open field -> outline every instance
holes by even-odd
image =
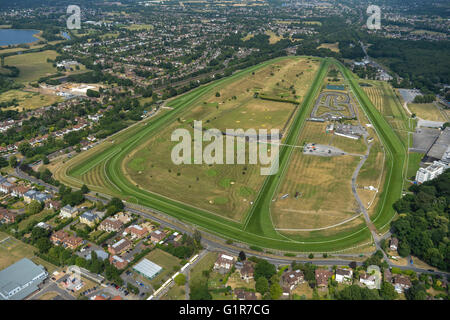
[[[339,42],[335,42],[337,43],[322,43],[318,48],[318,49],[322,48],[329,49],[334,52],[340,52],[339,49]]]
[[[164,251],[158,248],[152,250],[145,258],[155,263],[164,269],[155,277],[151,280],[147,280],[154,286],[159,286],[163,284],[174,272],[174,267],[180,267],[180,259],[179,259]]]
[[[395,130],[393,131],[391,126],[385,118],[386,116],[379,112],[361,87],[359,87],[356,77],[347,69],[340,65],[340,68],[344,74],[350,85],[354,94],[362,106],[364,111],[374,126],[384,146],[386,153],[386,177],[379,201],[376,207],[376,213],[371,218],[376,228],[380,231],[384,231],[395,215],[395,212],[392,206],[395,201],[401,197],[406,172],[406,153],[408,144],[407,137],[403,143],[402,139],[403,135],[394,134]],[[402,125],[407,129],[408,120],[396,96],[392,96],[392,90],[390,96],[390,102],[383,104],[383,107],[387,106],[391,112],[395,111],[400,119],[400,121],[397,125]],[[384,84],[385,93],[389,89],[388,85]]]
[[[272,31],[267,31],[264,33],[270,37],[269,39],[269,43],[271,44],[274,44],[281,40],[282,38],[283,40],[283,36],[280,36],[276,34]]]
[[[26,228],[28,227],[28,226],[32,221],[39,222],[41,221],[46,217],[53,214],[53,210],[50,210],[46,209],[44,210],[43,210],[39,213],[32,215],[23,220],[19,222],[18,226],[18,230],[21,231]]]
[[[424,104],[409,103],[408,106],[409,110],[413,113],[415,113],[417,117],[425,120],[436,121],[446,122],[446,118],[445,117],[434,103],[422,103]]]
[[[153,30],[154,27],[152,25],[148,24],[134,24],[124,27],[129,30],[135,31],[136,30]]]
[[[372,103],[385,119],[397,135],[401,140],[403,144],[407,145],[407,131],[411,130],[408,117],[405,112],[398,97],[390,85],[381,81],[365,81],[370,83],[373,87],[363,87],[363,89]]]
[[[167,293],[160,299],[163,300],[185,300],[186,296],[185,293],[185,287],[183,286],[179,286],[175,284],[175,285],[171,287]]]
[[[24,258],[28,258],[37,264],[43,265],[47,270],[50,273],[56,270],[57,267],[35,256],[34,254],[37,250],[36,248],[12,237],[6,233],[0,232],[0,271],[7,267],[11,265]]]
[[[127,155],[123,164],[126,177],[141,188],[190,205],[236,220],[241,220],[253,201],[264,179],[259,173],[260,166],[256,165],[176,165],[171,161],[171,151],[178,142],[170,142],[170,136],[175,129],[183,128],[192,132],[193,121],[203,121],[203,128],[216,128],[222,131],[235,128],[276,129],[282,130],[295,109],[295,105],[291,103],[258,99],[254,97],[255,91],[270,97],[294,98],[288,88],[296,87],[296,94],[304,95],[310,85],[308,80],[317,70],[318,64],[305,59],[285,59],[275,64],[270,65],[240,79],[217,88],[218,98],[215,91],[202,96],[202,102],[195,104],[180,115],[177,121],[168,126]],[[204,147],[210,143],[203,143]]]
[[[173,123],[192,107],[204,103],[206,95],[212,95],[225,85],[259,70],[263,70],[266,66],[292,58],[283,57],[269,61],[236,73],[228,78],[219,80],[191,91],[173,100],[168,104],[174,109],[156,118],[143,121],[109,139],[99,146],[77,156],[66,162],[66,166],[56,171],[56,175],[64,183],[79,187],[82,183],[79,177],[95,167],[101,165],[100,178],[105,184],[105,193],[116,195],[133,203],[154,208],[183,221],[195,224],[197,227],[233,240],[263,247],[290,251],[323,252],[331,252],[357,246],[370,240],[370,233],[363,223],[351,230],[345,230],[329,235],[317,234],[287,238],[274,230],[269,209],[280,178],[289,164],[289,157],[293,148],[282,147],[279,156],[280,169],[277,174],[266,177],[252,207],[242,222],[233,221],[192,206],[142,189],[130,181],[124,174],[124,164],[128,155],[154,135],[164,130],[169,123]],[[359,87],[353,75],[340,66],[356,95],[363,104],[363,108],[376,128],[379,132],[383,142],[390,152],[399,152],[398,162],[392,164],[387,168],[388,178],[385,184],[379,213],[373,216],[376,224],[391,220],[391,205],[400,195],[397,190],[394,174],[402,174],[402,169],[397,173],[391,166],[403,166],[403,149],[398,149],[396,136],[385,121],[379,119],[375,109]],[[301,104],[298,111],[295,115],[284,139],[285,144],[295,145],[298,137],[304,126],[305,119],[309,116],[313,103],[328,70],[329,59],[323,59],[322,64],[312,84],[305,95],[301,97]],[[222,185],[226,185],[231,181],[227,180]]]
[[[20,111],[27,109],[34,109],[46,106],[51,105],[56,102],[59,102],[63,100],[63,98],[55,95],[47,95],[41,94],[34,92],[30,92],[19,90],[10,90],[1,94],[0,95],[0,103],[15,100],[17,101],[17,106],[13,106],[3,109],[8,110],[14,109]]]
[[[307,121],[297,142],[297,146],[302,146],[308,143],[313,143],[335,147],[351,154],[342,156],[322,157],[305,154],[300,147],[293,150],[288,169],[273,200],[271,211],[273,222],[277,229],[285,234],[294,235],[297,230],[304,236],[307,231],[311,237],[313,230],[316,235],[323,234],[327,236],[350,229],[361,224],[361,220],[356,218],[360,215],[358,205],[351,189],[352,174],[360,161],[360,156],[366,152],[367,148],[362,138],[355,140],[327,133],[325,129],[327,124]],[[358,177],[358,183],[376,184],[380,179],[383,166],[383,156],[380,143],[375,133],[369,128],[368,132],[375,140],[371,143],[377,146],[369,155],[369,159],[364,165],[362,171],[362,178]],[[348,102],[352,107],[358,120],[348,120],[344,122],[357,125],[359,121],[364,128],[369,122],[362,110],[351,97]],[[330,97],[320,94],[316,101],[323,102]],[[344,90],[337,97],[336,102],[344,101]],[[324,112],[331,110],[323,106]]]
[[[203,275],[202,274],[203,271],[210,271],[214,264],[217,259],[218,255],[216,252],[209,252],[190,270],[189,277],[189,283],[197,283],[202,281],[205,279]]]
[[[57,73],[56,68],[52,64],[47,62],[47,59],[55,59],[58,54],[56,51],[50,50],[46,50],[46,51],[9,56],[5,58],[5,65],[14,66],[18,67],[20,71],[19,75],[16,80],[21,83],[25,83],[35,81],[42,77]]]
[[[416,173],[420,166],[420,163],[425,154],[420,153],[410,152],[408,155],[408,169],[406,177],[407,179],[414,180],[415,178]]]
[[[356,203],[351,191],[351,175],[359,161],[359,157],[349,156],[325,157],[312,156],[304,154],[301,149],[295,149],[293,153],[287,173],[276,195],[276,199],[273,203],[272,210],[272,216],[275,227],[283,229],[307,229],[320,228],[333,225],[350,218],[355,214]],[[294,196],[297,192],[301,193],[297,200]],[[284,199],[280,198],[286,194],[290,195]]]

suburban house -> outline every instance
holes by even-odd
[[[85,211],[80,217],[80,222],[85,224],[89,226],[90,227],[92,227],[98,222],[99,218],[96,214],[91,212],[92,211]]]
[[[291,291],[295,289],[296,286],[300,283],[304,281],[304,275],[302,271],[298,269],[296,270],[287,271],[283,273],[281,278],[282,282],[283,292],[284,295],[289,295]]]
[[[412,285],[411,281],[409,278],[409,277],[402,275],[394,275],[392,280],[395,290],[399,293],[403,293],[404,291],[409,289]]]
[[[0,207],[0,221],[6,224],[10,223],[14,223],[16,219],[16,214],[7,210],[7,209]]]
[[[245,291],[247,290],[241,289],[235,289],[234,292],[235,295],[238,300],[257,300],[257,298],[255,292]]]
[[[332,272],[328,270],[322,269],[316,269],[315,272],[315,277],[318,289],[319,288],[324,288],[328,287],[328,279],[332,277]]]
[[[222,253],[220,253],[214,265],[214,269],[217,270],[219,270],[220,273],[224,274],[230,271],[235,262],[235,258],[229,255]]]
[[[74,250],[83,244],[83,239],[79,237],[73,236],[69,236],[68,238],[64,239],[63,245],[67,248]]]
[[[150,234],[152,242],[157,243],[163,240],[166,236],[165,232],[160,230],[155,230]]]
[[[110,263],[114,265],[117,269],[121,269],[125,268],[128,264],[128,261],[116,255],[111,255],[109,259]]]
[[[390,249],[394,251],[397,250],[398,246],[398,239],[396,238],[391,238],[390,243]]]
[[[112,217],[120,221],[124,224],[126,224],[132,220],[132,218],[130,214],[125,212],[119,212]]]
[[[45,202],[47,200],[51,199],[51,197],[49,194],[41,192],[39,192],[35,190],[30,190],[23,194],[25,204],[26,203],[29,203],[34,200],[41,202]]]
[[[23,197],[25,193],[29,191],[30,189],[30,188],[23,186],[16,186],[12,188],[11,195],[15,197]]]
[[[45,207],[51,209],[58,210],[61,208],[61,204],[60,201],[52,200],[47,200],[45,203]]]
[[[336,269],[335,279],[338,283],[347,282],[351,282],[353,277],[353,270],[351,269],[347,269],[340,268]]]
[[[71,218],[75,217],[78,213],[78,209],[74,207],[69,206],[71,205],[67,205],[60,209],[60,214],[59,214],[61,218]]]
[[[121,228],[123,225],[121,221],[116,219],[111,218],[107,218],[101,222],[98,227],[98,229],[103,231],[110,232],[118,232]]]
[[[60,231],[55,232],[51,235],[50,240],[54,245],[61,245],[66,248],[68,248],[74,250],[78,247],[83,244],[83,239],[79,237],[73,236],[70,235],[70,234],[63,230],[58,230]]]
[[[132,243],[128,240],[126,238],[122,238],[122,239],[118,241],[112,245],[109,246],[108,251],[113,255],[118,255],[132,247]]]
[[[376,280],[375,276],[367,273],[364,273],[360,275],[360,280],[359,278],[360,283],[361,283],[365,285],[370,289],[375,288],[375,280]]]
[[[14,185],[9,182],[5,180],[4,182],[0,183],[0,192],[7,193],[5,194],[10,194],[12,191],[14,187]]]
[[[140,239],[146,236],[148,232],[149,231],[145,228],[141,226],[137,225],[132,225],[128,227],[125,230],[126,233],[131,235],[133,239]]]

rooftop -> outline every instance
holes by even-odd
[[[144,259],[134,266],[133,269],[149,278],[152,278],[162,270],[162,267],[145,258]]]

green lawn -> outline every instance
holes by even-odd
[[[179,259],[164,251],[158,248],[156,248],[144,257],[153,262],[163,268],[163,269],[156,277],[149,281],[153,286],[159,286],[163,284],[167,279],[175,273],[174,267],[180,267],[180,259]]]
[[[50,50],[46,50],[46,51],[22,54],[18,55],[9,56],[5,58],[5,65],[13,66],[18,67],[20,71],[19,76],[15,79],[19,82],[23,83],[35,81],[42,77],[57,73],[57,69],[50,63],[47,62],[47,59],[55,59],[58,55],[57,51]]]

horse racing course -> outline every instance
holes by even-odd
[[[186,112],[193,107],[206,103],[214,109],[215,105],[211,94],[222,90],[226,86],[250,74],[255,74],[271,65],[282,65],[287,60],[300,58],[282,57],[246,69],[231,76],[198,88],[167,103],[173,110],[161,112],[154,118],[144,120],[107,139],[101,144],[72,158],[54,171],[55,177],[63,183],[77,188],[86,182],[92,191],[119,197],[131,204],[133,203],[152,208],[226,239],[264,248],[295,252],[335,252],[359,246],[371,242],[371,236],[368,228],[363,223],[349,230],[327,234],[310,232],[305,236],[287,237],[275,230],[270,213],[270,206],[279,182],[285,172],[294,148],[288,146],[295,145],[302,130],[306,119],[310,114],[331,60],[315,58],[321,65],[311,77],[312,81],[308,89],[298,98],[301,102],[294,112],[284,135],[279,155],[279,170],[277,174],[263,177],[261,182],[250,185],[254,192],[252,204],[238,216],[223,214],[199,203],[194,204],[159,193],[157,189],[147,185],[143,187],[130,179],[130,168],[138,173],[142,167],[144,160],[134,161],[132,155],[144,144],[176,121],[182,122],[187,119]],[[383,195],[377,206],[377,214],[373,216],[374,225],[381,227],[393,217],[392,203],[401,196],[401,180],[399,191],[396,179],[398,174],[402,175],[402,171],[395,173],[398,166],[402,167],[404,160],[403,148],[397,149],[396,137],[389,125],[378,119],[379,115],[352,75],[346,69],[343,73],[357,96],[363,109],[376,128],[389,155],[386,159],[387,177],[383,190]],[[195,198],[194,192],[186,185],[182,187],[185,193]],[[232,118],[237,119],[233,116],[226,118],[229,124]],[[273,89],[269,94],[280,94]],[[277,122],[278,127],[285,120]],[[293,110],[281,106],[286,111]],[[241,192],[250,198],[249,193]],[[229,112],[234,112],[231,107]],[[213,116],[212,121],[217,121]],[[211,176],[216,176],[210,171]]]

